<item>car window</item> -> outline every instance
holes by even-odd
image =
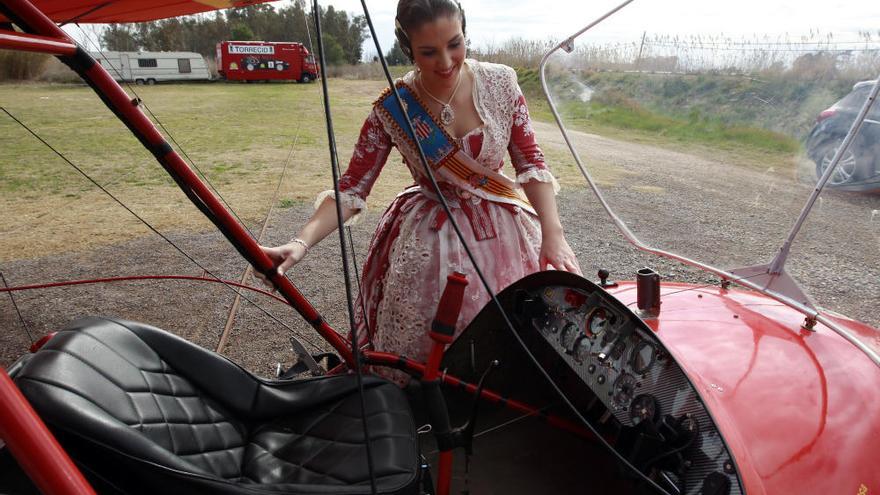
[[[843,109],[857,111],[861,109],[865,102],[869,94],[870,86],[862,87],[855,90],[838,102],[837,106]]]

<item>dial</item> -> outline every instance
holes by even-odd
[[[591,341],[587,337],[582,335],[577,341],[575,345],[574,356],[576,363],[583,364],[588,361],[591,344]]]
[[[613,397],[615,404],[622,407],[628,405],[632,400],[636,387],[637,380],[632,374],[624,373],[618,377],[613,386]]]
[[[570,322],[565,324],[560,333],[559,340],[560,345],[570,353],[572,352],[579,333],[578,326]]]
[[[586,322],[586,334],[591,337],[599,337],[603,335],[607,329],[608,323],[609,323],[606,311],[602,308],[595,308],[589,315]]]
[[[633,371],[637,374],[644,374],[648,372],[655,363],[657,355],[656,348],[649,342],[645,340],[642,340],[634,347],[631,360],[631,364]]]
[[[619,359],[624,353],[626,349],[626,343],[624,339],[619,339],[612,349],[611,354],[611,358],[615,360]]]
[[[630,405],[630,418],[634,426],[637,425],[643,421],[655,421],[659,414],[660,410],[658,401],[651,395],[644,394],[636,397]]]

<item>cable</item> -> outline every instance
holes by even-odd
[[[124,82],[129,91],[133,94],[140,104],[147,112],[174,144],[186,160],[193,168],[244,228],[253,237],[255,237],[246,224],[238,215],[208,178],[190,157],[170,132],[159,119],[120,72],[118,68],[110,62],[103,50],[98,46],[97,51],[110,68],[112,68],[118,77],[119,81]],[[75,24],[83,34],[86,41],[90,46],[98,45],[92,42],[91,38],[79,24]]]
[[[228,288],[258,309],[271,319],[291,332],[295,334],[294,330],[288,325],[253,301],[242,294],[232,286],[223,282],[221,278],[217,276],[201,264],[186,252],[131,209],[115,196],[99,184],[83,170],[71,162],[68,158],[58,151],[26,125],[10,113],[4,107],[0,106],[0,109],[25,129],[83,176],[131,214],[149,229],[168,243],[184,256],[210,276],[224,284]],[[206,213],[210,219],[210,213]]]
[[[343,219],[341,201],[336,200],[335,204],[342,260],[350,326],[350,336],[352,356],[354,360],[356,380],[359,394],[368,470],[369,470],[371,494],[376,495],[377,489],[372,452],[371,440],[367,422],[366,405],[364,393],[361,356],[357,336],[352,298],[352,291],[343,224]],[[313,12],[316,28],[316,38],[320,55],[321,81],[331,164],[334,192],[336,199],[340,196],[338,158],[330,108],[325,55],[320,21],[321,13],[318,0],[313,0]]]
[[[350,248],[352,255],[352,259],[355,270],[355,279],[357,286],[362,317],[367,333],[369,346],[373,349],[373,332],[369,325],[370,324],[365,307],[364,294],[361,288],[360,271],[357,264],[357,254],[352,235],[352,228],[349,226],[344,226],[348,233]],[[307,16],[304,16],[304,20],[306,29],[310,53],[314,54],[313,46],[310,28],[308,21]],[[324,106],[324,100],[320,99],[322,107],[326,115],[327,110]],[[344,228],[342,226],[338,228]]]
[[[421,162],[441,205],[443,208],[475,271],[503,320],[506,327],[541,375],[572,412],[600,441],[618,460],[660,492],[666,495],[670,495],[666,490],[639,470],[608,443],[562,391],[545,369],[540,364],[537,359],[514,328],[513,323],[494,293],[478,264],[453,216],[432,171],[420,142],[415,140]],[[381,47],[365,0],[361,0],[367,22],[377,50],[379,58],[391,90],[405,119],[409,131],[413,137],[417,135],[391,75]]]
[[[257,242],[261,245],[282,184],[288,167],[290,163],[299,138],[300,124],[297,124],[294,140],[291,146],[286,160],[274,192],[270,200],[265,218],[263,222]],[[232,328],[240,302],[240,297],[236,296],[230,308],[226,323],[219,337],[215,352],[220,353],[222,352]],[[240,280],[243,285],[252,273],[252,265],[246,264],[245,270]]]
[[[22,315],[13,296],[12,291],[9,291],[9,286],[2,272],[0,272],[0,278],[9,295],[11,301],[15,310],[31,344],[35,342],[32,335],[29,330],[29,328]]]

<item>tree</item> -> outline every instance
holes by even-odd
[[[216,45],[221,41],[232,40],[294,41],[303,43],[313,52],[318,51],[309,38],[309,32],[314,22],[313,15],[306,10],[306,0],[294,0],[293,2],[277,9],[267,4],[254,5],[217,12],[135,24],[111,24],[102,34],[102,44],[106,49],[118,51],[194,51],[208,57],[214,57]],[[328,62],[334,64],[347,63],[358,64],[363,54],[362,45],[366,37],[366,22],[364,16],[352,16],[331,6],[319,9],[325,39]]]
[[[338,41],[330,35],[325,35],[323,41],[325,56],[325,60],[328,65],[339,65],[346,62],[346,54]]]
[[[231,35],[234,40],[241,41],[247,41],[255,39],[255,35],[252,29],[247,25],[243,23],[236,23],[231,29]]]
[[[401,48],[398,40],[395,40],[393,45],[385,57],[388,65],[407,65],[410,61]]]
[[[116,51],[135,51],[139,48],[139,44],[135,32],[130,25],[124,24],[109,24],[101,36],[101,43],[107,50]]]

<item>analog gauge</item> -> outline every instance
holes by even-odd
[[[588,316],[586,323],[586,334],[591,337],[601,337],[605,332],[608,325],[608,320],[606,311],[602,308],[595,308]]]
[[[633,371],[637,374],[644,374],[649,371],[656,361],[657,352],[655,347],[650,342],[643,340],[636,344],[632,353],[631,364]]]
[[[627,347],[626,343],[624,339],[618,339],[618,340],[612,349],[611,354],[611,358],[614,360],[618,360],[624,353]]]
[[[659,404],[655,398],[650,395],[644,394],[636,397],[630,404],[630,418],[633,425],[637,425],[643,421],[655,421],[659,414]]]
[[[624,373],[618,377],[613,386],[613,399],[616,405],[623,407],[629,404],[633,397],[636,387],[637,380],[632,374]]]
[[[559,340],[560,345],[570,353],[573,351],[574,345],[579,333],[578,326],[570,322],[565,324],[560,333]]]
[[[575,345],[574,356],[576,362],[580,364],[584,364],[589,358],[589,354],[591,345],[591,341],[585,336],[581,335],[577,341]]]

